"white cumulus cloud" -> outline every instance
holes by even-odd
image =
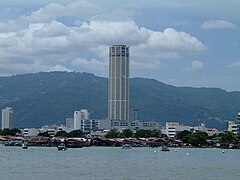
[[[65,71],[69,72],[73,71],[61,65],[57,65],[55,66],[50,68],[50,71]]]
[[[44,6],[35,11],[34,11],[29,15],[22,15],[17,19],[9,20],[6,22],[1,22],[0,20],[0,32],[6,32],[17,31],[22,29],[27,28],[30,23],[49,23],[65,17],[69,18],[78,19],[89,19],[97,13],[101,11],[99,7],[96,5],[86,0],[80,0],[82,1],[77,1],[64,5],[56,3],[51,3]]]
[[[71,63],[73,63],[71,64],[78,67],[83,70],[87,72],[95,73],[103,75],[106,74],[102,72],[106,72],[108,69],[108,62],[107,60],[101,61],[94,59],[89,59],[91,60],[80,58],[76,58],[78,59],[74,59]]]
[[[147,30],[148,33],[146,39],[146,43],[141,43],[133,48],[134,57],[135,56],[143,57],[141,56],[143,56],[159,58],[179,58],[181,55],[181,53],[190,52],[195,52],[195,53],[203,51],[206,48],[202,42],[200,41],[195,37],[194,37],[187,33],[183,32],[179,32],[172,28],[168,28],[163,31],[164,32]]]
[[[96,5],[85,0],[80,0],[82,1],[78,1],[70,3],[66,5],[62,5],[55,3],[53,3],[49,4],[42,8],[34,12],[29,16],[22,16],[21,18],[30,22],[48,22],[52,20],[56,20],[56,18],[63,17],[76,17],[87,16],[91,16],[95,14],[99,11],[99,9]]]
[[[237,28],[237,25],[234,24],[228,21],[222,20],[212,20],[210,21],[205,21],[201,26],[201,28],[205,29],[203,30],[219,29],[233,29]]]
[[[140,69],[144,68],[155,69],[162,66],[161,60],[165,59],[178,58],[186,54],[198,53],[204,50],[205,46],[200,40],[188,33],[179,31],[172,28],[167,28],[163,30],[152,30],[148,28],[139,26],[136,22],[125,17],[123,19],[109,18],[102,16],[92,16],[99,11],[99,7],[85,0],[78,1],[63,5],[63,4],[52,3],[38,9],[27,15],[23,15],[18,19],[0,22],[0,75],[24,73],[42,71],[88,71],[99,74],[107,74],[108,58],[108,47],[112,44],[125,44],[130,45],[131,62],[135,66],[132,68]],[[60,19],[64,17],[72,17],[77,24],[69,24],[65,23]],[[83,21],[84,17],[92,17],[87,21]]]
[[[179,58],[184,53],[197,53],[203,51],[205,48],[204,44],[195,37],[185,32],[178,32],[177,30],[170,28],[165,29],[163,32],[159,31],[154,31],[143,27],[139,27],[134,21],[119,21],[115,22],[111,21],[92,21],[83,23],[79,26],[68,26],[58,21],[54,21],[42,23],[30,23],[28,27],[25,29],[9,33],[8,32],[0,34],[0,54],[2,58],[0,64],[6,61],[13,64],[17,62],[21,64],[34,64],[36,61],[41,65],[37,66],[25,66],[29,67],[29,71],[36,67],[35,71],[37,71],[38,67],[45,67],[38,70],[46,69],[51,70],[56,68],[62,70],[76,69],[77,70],[89,70],[94,71],[95,66],[99,68],[95,72],[106,71],[106,59],[108,59],[108,46],[112,44],[126,44],[131,46],[131,56],[134,63],[140,65],[135,68],[142,66],[143,62],[150,64],[160,65],[157,61],[168,58]],[[9,63],[9,69],[14,68]],[[80,64],[81,62],[81,66],[76,66]],[[147,67],[152,68],[149,65]]]

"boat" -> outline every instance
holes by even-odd
[[[129,144],[124,144],[123,146],[122,144],[122,149],[131,149],[133,147]]]
[[[161,152],[162,151],[170,151],[170,149],[166,146],[162,146]]]
[[[22,145],[22,149],[28,149],[27,143],[23,143]]]
[[[57,146],[57,148],[59,151],[63,151],[67,150],[67,148],[64,143],[61,143],[61,144]]]
[[[4,144],[6,146],[15,146],[14,142],[13,141],[9,141]]]

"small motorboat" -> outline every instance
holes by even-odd
[[[170,149],[166,146],[162,146],[161,152],[162,151],[170,151]]]
[[[28,149],[27,143],[23,143],[22,145],[22,149]]]
[[[131,149],[133,147],[129,144],[124,144],[123,146],[122,144],[122,149]]]
[[[59,151],[63,151],[67,150],[67,148],[64,143],[61,143],[61,144],[57,146],[57,148]]]

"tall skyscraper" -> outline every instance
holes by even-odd
[[[112,45],[109,49],[109,82],[108,89],[109,87],[108,94],[108,116],[109,120],[113,120],[128,121],[129,119],[129,46],[123,45]]]
[[[11,107],[7,107],[4,109],[2,109],[2,130],[6,128],[11,129],[13,128],[13,109]]]

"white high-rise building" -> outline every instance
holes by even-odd
[[[128,122],[129,120],[129,46],[123,45],[112,45],[109,49],[109,82],[108,89],[109,87],[108,94],[108,119],[112,121],[119,120]],[[114,126],[114,124],[111,125]]]
[[[236,121],[228,121],[228,127],[227,131],[234,133],[235,135],[238,134],[238,127]]]
[[[240,135],[240,112],[238,112],[237,115],[236,119],[237,129],[237,134]]]
[[[75,111],[74,114],[74,128],[75,130],[79,129],[84,132],[89,130],[92,129],[92,123],[90,122],[91,120],[90,121],[90,116],[89,112],[85,109],[81,109],[80,111]]]
[[[7,107],[4,109],[2,109],[2,130],[6,128],[11,129],[13,128],[13,109],[11,107]]]

